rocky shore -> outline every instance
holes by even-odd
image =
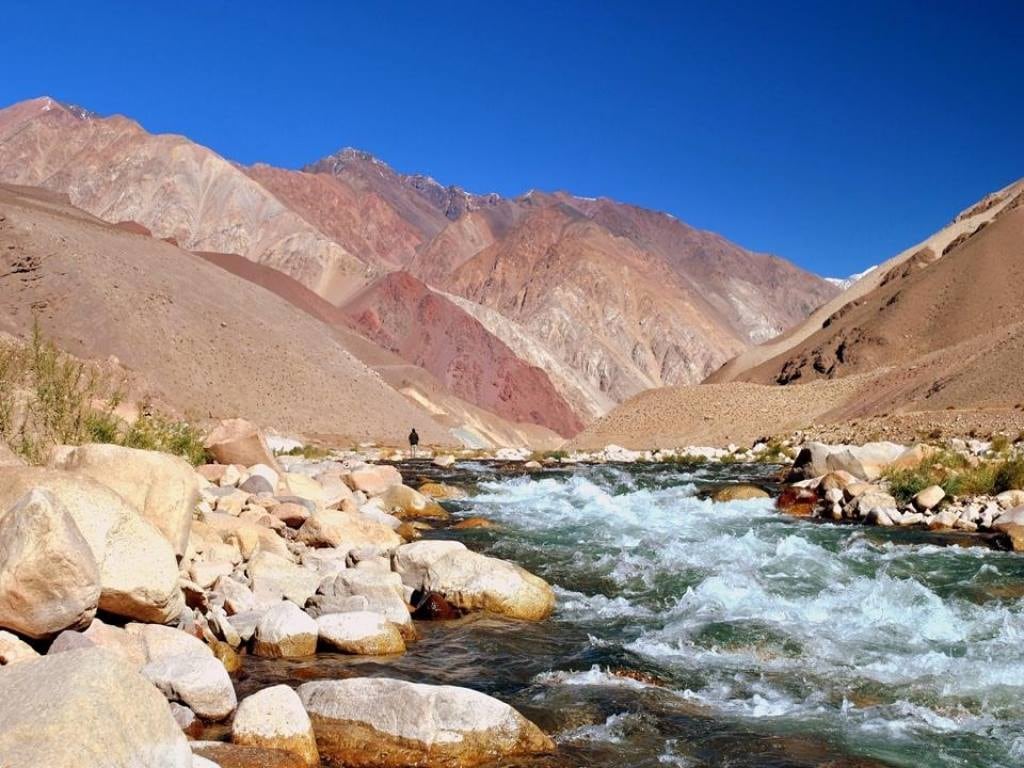
[[[435,499],[405,485],[395,467],[352,459],[313,459],[275,455],[255,425],[237,419],[217,426],[205,445],[217,462],[195,468],[171,455],[110,445],[60,446],[52,452],[46,467],[26,466],[9,453],[0,459],[0,764],[7,768],[93,766],[205,766],[426,765],[469,766],[511,755],[552,752],[555,744],[540,729],[502,701],[469,689],[380,678],[353,678],[269,687],[238,701],[233,677],[248,655],[300,659],[321,650],[364,656],[400,654],[418,638],[413,619],[450,618],[479,610],[532,622],[546,618],[554,609],[555,595],[546,582],[512,563],[475,553],[456,541],[418,540],[421,530],[444,524],[449,514]],[[188,741],[211,723],[224,723],[231,740],[223,742]],[[425,489],[443,498],[459,491],[436,484]]]

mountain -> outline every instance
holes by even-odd
[[[700,385],[648,391],[622,405],[575,437],[576,445],[592,447],[605,441],[627,445],[660,436],[663,441],[740,440],[817,425],[843,424],[905,439],[935,429],[963,433],[1024,427],[1024,380],[1018,374],[1024,355],[1024,308],[1018,294],[1024,282],[1024,183],[1022,179],[971,206],[938,232],[871,271],[782,337],[744,352]]]
[[[411,425],[417,425],[425,443],[453,444],[458,441],[425,410],[409,401],[348,352],[323,323],[283,299],[169,243],[111,225],[71,206],[65,199],[33,189],[0,185],[0,330],[24,337],[37,319],[43,332],[67,351],[81,358],[103,360],[113,355],[130,370],[146,377],[155,398],[199,418],[244,416],[271,427],[308,434],[328,434],[340,441],[380,440],[402,443]]]
[[[569,434],[623,400],[647,388],[698,381],[744,350],[787,329],[835,294],[836,287],[776,257],[747,251],[718,235],[690,227],[670,216],[609,200],[531,192],[516,198],[474,194],[423,175],[399,173],[369,153],[347,148],[294,171],[261,164],[243,167],[182,136],[150,134],[128,117],[105,117],[43,97],[0,110],[0,182],[37,187],[67,195],[72,204],[109,223],[141,229],[191,252],[240,256],[292,279],[343,314],[331,331],[356,330],[360,345],[367,341],[402,359],[457,401],[512,422],[523,417],[539,427]]]

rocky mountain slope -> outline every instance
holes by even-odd
[[[643,393],[588,427],[575,441],[585,447],[608,441],[626,444],[644,440],[649,430],[667,440],[744,439],[793,429],[843,424],[863,439],[899,428],[913,435],[914,428],[965,433],[980,429],[1012,430],[1024,417],[1024,380],[1018,374],[1024,355],[1024,309],[1019,300],[1019,288],[1024,282],[1024,184],[1023,180],[989,196],[961,214],[939,232],[872,271],[786,336],[741,354],[701,386],[670,388]],[[735,414],[747,414],[743,425],[736,422]]]
[[[117,358],[131,370],[145,374],[157,398],[199,418],[243,415],[280,429],[333,434],[348,440],[380,439],[400,444],[411,425],[418,425],[425,442],[451,444],[457,441],[423,409],[414,405],[348,352],[321,322],[282,299],[168,243],[107,224],[56,198],[29,189],[0,186],[0,330],[23,336],[37,319],[44,333],[73,355],[90,359]]]
[[[775,257],[751,253],[714,234],[694,229],[667,215],[613,202],[534,192],[515,198],[472,194],[424,176],[400,174],[370,154],[348,148],[296,171],[261,165],[244,168],[183,137],[149,134],[134,121],[119,116],[104,118],[44,97],[0,110],[0,182],[36,186],[68,195],[72,204],[108,222],[141,227],[190,251],[238,255],[290,277],[336,308],[361,300],[359,317],[347,312],[347,322],[428,374],[469,405],[568,434],[622,400],[651,387],[697,382],[735,355],[792,325],[836,292],[836,287]],[[382,289],[411,284],[389,274],[405,271],[418,280],[415,298]],[[458,349],[457,362],[436,353]],[[547,381],[525,372],[543,367]],[[416,300],[418,316],[405,303]]]

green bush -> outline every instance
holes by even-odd
[[[317,445],[303,445],[296,446],[282,453],[282,455],[293,456],[300,456],[305,458],[314,460],[326,458],[331,454],[330,450]]]
[[[950,496],[995,495],[1006,490],[1024,488],[1024,458],[1005,459],[1000,461],[985,461],[973,466],[964,456],[947,451],[916,468],[887,470],[883,476],[889,482],[890,493],[901,503],[907,503],[920,491],[932,485],[939,485]]]
[[[120,438],[107,442],[117,442],[127,447],[159,451],[182,457],[194,466],[208,462],[209,457],[204,444],[203,433],[196,427],[186,422],[173,419],[158,413],[150,413],[148,408],[144,408],[143,413],[126,431]]]
[[[995,474],[994,484],[996,493],[1000,493],[1008,490],[1024,490],[1024,458],[1016,458],[1004,461],[998,468]]]

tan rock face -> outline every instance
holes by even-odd
[[[0,520],[0,626],[32,638],[50,637],[67,628],[75,629],[87,626],[94,617],[100,595],[100,573],[92,551],[68,513],[53,495],[40,489],[31,491],[6,512]]]
[[[37,486],[44,488],[62,503],[90,548],[100,570],[100,609],[126,618],[162,623],[177,617],[184,605],[178,582],[178,567],[172,546],[161,533],[128,505],[120,495],[93,480],[65,471],[33,467],[0,468],[0,509],[4,509],[13,499]]]
[[[50,466],[73,471],[93,479],[117,492],[168,539],[178,557],[185,553],[194,508],[199,499],[198,479],[191,466],[180,458],[163,453],[103,444],[92,444],[75,447],[61,454]]]
[[[314,547],[356,548],[364,546],[372,546],[384,550],[392,549],[403,543],[401,537],[388,527],[357,514],[338,510],[325,510],[314,514],[302,525],[298,532],[298,540]]]
[[[16,636],[9,632],[0,630],[0,666],[4,666],[26,660],[36,658],[40,655],[33,648]]]
[[[117,656],[98,648],[61,653],[5,667],[0,676],[0,749],[4,765],[13,768],[78,768],[103,765],[142,766],[149,768],[190,768],[191,755],[186,738],[172,716],[164,698],[157,689]]]
[[[403,653],[406,649],[404,640],[398,627],[381,614],[367,611],[353,611],[341,613],[333,613],[320,616],[317,620],[321,645],[334,651],[357,655],[386,655]]]
[[[347,680],[307,683],[299,688],[299,695],[310,715],[321,757],[354,768],[394,768],[411,765],[441,765],[456,768],[478,765],[498,758],[555,751],[553,742],[535,726],[506,704],[480,693],[457,687],[421,685],[383,678],[355,678]]]
[[[229,419],[221,421],[218,425],[206,438],[205,445],[210,454],[221,464],[239,464],[247,467],[262,464],[279,471],[277,462],[257,425],[244,419]]]
[[[284,684],[259,691],[242,701],[232,723],[232,742],[241,745],[281,750],[299,756],[305,765],[314,767],[320,764],[312,725],[299,697],[291,688]]]
[[[274,658],[312,656],[316,651],[318,632],[317,623],[293,603],[285,601],[269,609],[258,621],[255,634],[254,651],[256,655]]]
[[[449,513],[435,501],[404,485],[393,485],[377,498],[385,510],[403,520],[416,519],[448,519]]]
[[[715,502],[725,502],[769,498],[769,494],[759,487],[747,485],[737,485],[720,489],[714,493],[712,497]]]

